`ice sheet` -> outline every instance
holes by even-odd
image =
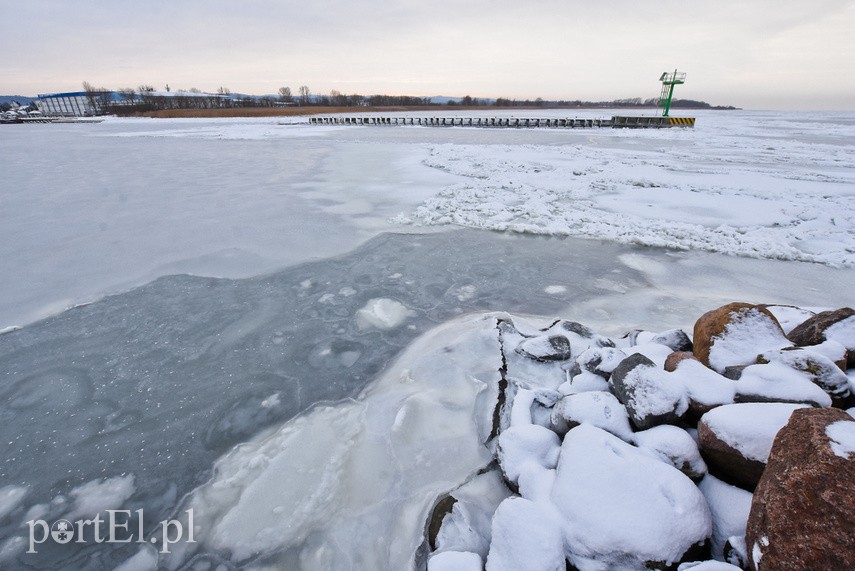
[[[600,238],[622,242],[850,266],[855,262],[855,233],[851,216],[855,178],[855,117],[850,113],[695,112],[696,129],[632,130],[597,129],[351,128],[310,126],[297,119],[156,120],[115,118],[93,125],[35,125],[4,130],[0,145],[0,170],[4,173],[0,198],[0,251],[5,279],[0,284],[0,329],[28,322],[169,273],[241,277],[343,252],[383,231],[400,230],[407,224],[457,224],[487,229]],[[488,111],[495,116],[609,117],[614,111]],[[439,110],[421,115],[464,115]]]

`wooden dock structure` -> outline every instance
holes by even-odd
[[[669,117],[614,116],[609,119],[551,118],[483,117],[431,117],[347,116],[332,115],[309,117],[310,125],[384,126],[468,127],[497,128],[649,128],[694,127],[695,118]]]

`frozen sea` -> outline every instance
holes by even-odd
[[[399,569],[413,565],[431,502],[484,467],[483,414],[497,367],[494,341],[480,314],[497,311],[573,319],[615,337],[634,329],[690,328],[696,316],[733,300],[819,307],[851,306],[855,257],[855,113],[699,112],[695,130],[582,130],[308,126],[297,119],[162,120],[111,119],[96,125],[4,125],[0,134],[0,277],[0,493],[0,569],[216,568]],[[144,543],[44,543],[28,555],[28,521],[90,518],[108,509],[144,510]],[[193,506],[198,540],[160,554],[156,523],[183,513]],[[579,112],[580,117],[609,117],[610,112]],[[555,110],[536,115],[568,116]]]

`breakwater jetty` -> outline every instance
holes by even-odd
[[[694,128],[695,118],[687,117],[670,117],[614,116],[609,119],[551,118],[483,117],[414,117],[366,116],[341,116],[336,115],[310,117],[308,122],[312,125],[386,126],[466,127],[525,128],[669,128],[673,127]]]

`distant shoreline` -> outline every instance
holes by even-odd
[[[127,115],[133,117],[164,118],[180,118],[281,117],[327,114],[430,111],[438,112],[449,111],[489,112],[496,111],[588,110],[625,109],[643,111],[651,111],[655,107],[627,106],[516,106],[506,107],[484,106],[434,105],[426,106],[386,106],[382,107],[348,106],[312,106],[290,107],[246,107],[206,109],[172,109],[146,112]],[[686,111],[696,111],[694,107],[678,108],[671,108],[675,110]],[[738,109],[712,108],[703,108],[702,110],[738,110]]]

